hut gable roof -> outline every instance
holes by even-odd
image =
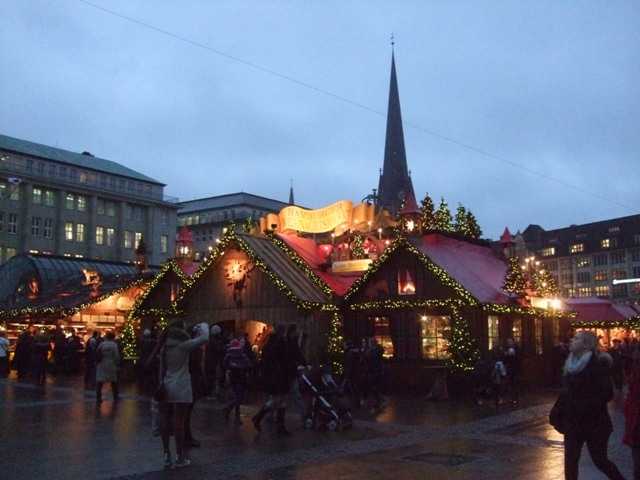
[[[282,290],[284,290],[299,308],[314,308],[320,306],[333,306],[333,299],[330,291],[324,288],[321,282],[314,280],[301,266],[302,261],[291,258],[290,252],[286,252],[275,243],[271,238],[267,237],[241,233],[236,233],[224,238],[212,254],[209,260],[205,262],[195,275],[193,285],[185,291],[184,295],[178,300],[179,304],[184,304],[198,290],[202,280],[206,278],[205,272],[223,257],[224,250],[229,247],[236,247],[243,251],[260,269],[269,278]]]
[[[276,234],[276,238],[281,240],[298,255],[321,280],[325,282],[332,291],[339,296],[343,296],[358,278],[362,276],[364,272],[358,272],[346,275],[333,273],[331,269],[326,267],[327,261],[325,254],[313,239],[300,237],[292,235]]]
[[[423,237],[422,241],[417,247],[420,251],[461,285],[475,298],[481,303],[488,303],[501,304],[512,303],[508,293],[501,289],[508,266],[501,260],[494,257],[490,248],[436,234],[431,234]]]

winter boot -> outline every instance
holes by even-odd
[[[278,408],[276,413],[277,415],[277,434],[281,436],[287,436],[292,434],[290,432],[286,430],[284,423],[285,419],[286,408]]]
[[[254,416],[252,417],[252,421],[256,430],[261,433],[261,422],[264,417],[269,410],[269,408],[265,406],[263,406],[259,412]]]

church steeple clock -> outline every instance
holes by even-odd
[[[175,243],[175,258],[176,262],[180,262],[186,265],[191,264],[194,259],[195,241],[186,226],[183,226],[179,233]]]

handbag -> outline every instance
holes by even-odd
[[[566,413],[568,409],[569,397],[568,393],[571,380],[569,380],[560,393],[551,409],[549,413],[549,424],[554,427],[555,430],[562,434],[565,434],[565,421]]]

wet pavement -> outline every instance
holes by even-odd
[[[555,395],[554,391],[527,392],[517,406],[487,404],[479,408],[468,399],[454,399],[430,402],[423,397],[392,396],[382,413],[375,414],[365,408],[353,410],[355,421],[353,428],[341,431],[307,430],[294,412],[287,411],[287,427],[294,434],[289,437],[275,436],[275,424],[265,421],[262,434],[255,431],[250,419],[260,405],[258,397],[242,408],[242,426],[226,421],[222,412],[224,402],[217,400],[204,400],[196,404],[192,421],[193,434],[203,443],[200,447],[189,449],[190,466],[178,469],[163,469],[161,439],[152,435],[150,402],[139,394],[135,384],[124,384],[121,402],[112,403],[109,386],[105,385],[104,402],[97,406],[93,392],[84,391],[81,377],[50,378],[43,389],[12,377],[0,380],[0,478],[5,480],[24,479],[244,479],[248,480],[405,479],[563,479],[563,438],[547,424],[547,415]],[[609,446],[610,456],[627,478],[632,478],[630,449],[621,444],[623,421],[621,413],[622,395],[618,394],[610,406],[615,428]],[[605,478],[595,469],[585,449],[580,466],[580,478],[587,480]]]

